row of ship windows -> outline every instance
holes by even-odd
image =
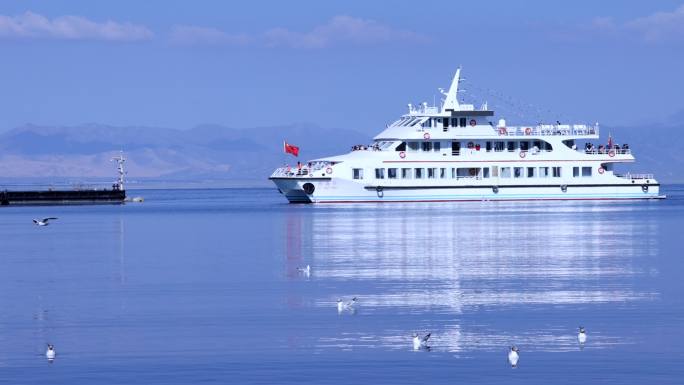
[[[469,121],[473,121],[471,125],[475,125],[476,121],[477,120],[471,119],[470,120],[466,117],[459,118],[433,118],[429,119],[423,123],[423,127],[437,127],[441,126],[446,130],[449,126],[454,127],[465,127],[469,125]]]
[[[422,179],[426,178],[431,179],[490,178],[490,174],[493,177],[508,178],[536,178],[534,177],[546,178],[551,177],[558,178],[562,177],[562,167],[504,167],[492,166],[490,171],[490,167],[478,168],[379,168],[374,168],[375,179]],[[573,177],[592,177],[592,167],[573,167]],[[352,169],[353,179],[364,179],[364,169],[360,168]]]
[[[453,155],[459,155],[461,148],[473,149],[479,151],[484,147],[485,151],[489,152],[493,151],[498,152],[505,151],[526,151],[535,150],[551,151],[552,147],[550,143],[538,140],[533,141],[488,141],[483,144],[476,142],[461,142],[457,141],[445,142],[447,146],[451,144],[451,150]],[[436,141],[427,141],[419,142],[405,142],[396,147],[396,151],[431,151],[440,152],[442,148],[442,142]]]
[[[458,118],[431,118],[426,120],[421,123],[421,126],[426,128],[433,127],[442,127],[446,130],[449,127],[466,127],[470,124],[472,126],[476,124],[476,120],[465,117]],[[417,117],[406,117],[394,124],[400,126],[414,126],[423,120],[423,118]]]

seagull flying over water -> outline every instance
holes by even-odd
[[[430,346],[427,344],[429,339],[431,335],[431,333],[426,334],[425,336],[421,337],[416,333],[414,333],[413,336],[413,346],[414,350],[420,350],[421,348],[430,349]]]
[[[579,332],[577,337],[580,345],[584,345],[585,344],[587,340],[587,336],[585,328],[582,326],[579,327]]]
[[[45,226],[49,225],[49,221],[52,220],[56,220],[59,218],[55,217],[49,217],[47,218],[43,218],[42,220],[34,219],[33,218],[33,223],[37,225],[38,226]]]
[[[354,306],[357,301],[357,297],[354,297],[350,300],[352,301],[344,302],[340,299],[337,300],[337,308],[339,313],[340,313],[346,310],[350,311],[354,311]]]
[[[304,276],[309,277],[311,273],[311,269],[310,265],[307,264],[305,267],[298,267],[297,270],[299,272],[304,275]]]
[[[48,343],[47,346],[46,356],[48,360],[48,361],[52,361],[55,359],[56,353],[53,345]]]
[[[516,368],[519,358],[519,349],[515,346],[511,346],[510,350],[508,354],[508,361],[510,365],[514,368]]]

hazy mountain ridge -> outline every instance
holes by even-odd
[[[636,173],[652,173],[661,183],[684,183],[684,158],[682,154],[684,150],[684,144],[676,138],[675,134],[681,132],[684,128],[680,125],[653,125],[649,127],[640,126],[628,127],[618,127],[602,126],[600,130],[602,143],[606,144],[608,135],[612,135],[614,142],[619,144],[628,143],[636,159],[636,163],[620,165],[618,170]]]
[[[0,177],[10,178],[35,177],[69,177],[90,178],[115,176],[115,166],[109,159],[122,149],[128,158],[127,167],[130,178],[265,180],[274,168],[286,162],[293,163],[319,157],[345,153],[351,145],[370,142],[372,136],[351,130],[323,128],[307,123],[280,126],[248,128],[232,128],[216,125],[201,125],[188,130],[182,130],[151,127],[118,127],[96,124],[63,127],[27,125],[0,134]],[[621,170],[642,173],[654,173],[664,183],[684,182],[684,159],[680,156],[684,146],[673,139],[671,133],[682,129],[675,124],[649,127],[601,127],[601,142],[606,143],[609,132],[616,143],[629,143],[637,159],[637,163],[621,166]],[[283,154],[282,147],[283,138],[301,147],[300,158]]]
[[[283,163],[342,153],[353,144],[370,142],[370,137],[351,130],[322,128],[312,124],[303,123],[282,126],[235,129],[216,125],[203,125],[187,130],[182,130],[148,127],[117,127],[95,124],[64,127],[25,125],[0,134],[0,177],[106,177],[115,175],[115,167],[109,160],[120,150],[124,150],[128,159],[127,166],[130,177],[172,178],[265,179],[273,169]],[[283,154],[282,145],[283,138],[301,148],[300,159]]]

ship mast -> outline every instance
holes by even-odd
[[[440,89],[441,93],[445,96],[442,109],[442,113],[445,113],[450,110],[455,111],[460,110],[460,106],[457,99],[460,79],[460,74],[461,68],[459,67],[455,74],[448,92],[445,92]]]
[[[114,185],[114,188],[120,191],[124,191],[124,179],[125,173],[123,165],[126,159],[123,155],[123,151],[121,151],[119,155],[119,156],[111,158],[111,161],[116,161],[118,165],[117,167],[118,173],[118,177]]]

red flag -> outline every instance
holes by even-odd
[[[298,156],[299,151],[299,147],[292,145],[288,144],[285,140],[284,142],[284,151],[286,154],[289,153],[295,155],[293,156]]]

